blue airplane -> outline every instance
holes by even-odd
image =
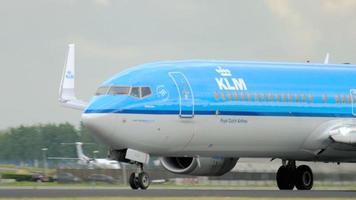
[[[140,65],[121,72],[100,85],[90,103],[76,99],[74,91],[74,44],[71,43],[61,85],[59,102],[64,106],[82,110],[82,122],[98,138],[110,147],[110,159],[137,165],[137,171],[131,174],[129,182],[132,189],[147,189],[150,184],[149,175],[143,171],[143,165],[147,163],[150,156],[159,156],[162,166],[172,173],[202,176],[218,176],[229,172],[236,164],[239,158],[246,157],[282,159],[282,164],[277,173],[276,179],[279,189],[291,190],[295,187],[300,190],[310,190],[313,185],[313,173],[309,166],[305,165],[296,166],[296,161],[330,162],[356,162],[356,66],[348,64],[328,64],[329,55],[323,64],[301,63],[283,63],[204,60],[174,61],[159,62]]]

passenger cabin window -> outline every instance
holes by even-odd
[[[248,101],[251,101],[252,97],[251,99],[251,94],[248,94],[248,95],[247,99],[248,97]]]
[[[237,91],[236,93],[235,91],[234,96],[235,100],[238,101],[239,100],[238,95]]]
[[[232,100],[232,95],[230,91],[228,94],[228,98],[231,102]]]
[[[222,100],[225,101],[225,95],[222,91],[221,96]]]
[[[338,103],[339,103],[339,96],[337,96],[339,95],[335,96],[335,102]]]
[[[313,103],[313,96],[311,95],[309,95],[309,103]]]
[[[245,101],[245,93],[241,93],[241,100],[244,101]]]
[[[214,92],[214,97],[217,102],[219,99],[219,94],[216,92]]]
[[[103,86],[104,87],[99,87],[96,92],[95,94],[96,96],[105,95],[107,94],[109,87]]]
[[[109,91],[108,94],[113,95],[128,95],[130,90],[130,87],[126,86],[112,86]]]
[[[345,104],[346,102],[346,96],[344,94],[342,97],[342,103]]]
[[[284,94],[282,98],[282,101],[285,102],[286,102],[287,96]]]
[[[305,103],[306,103],[306,97],[304,93],[302,96],[302,102]]]
[[[268,101],[268,96],[269,95],[265,94],[263,96],[263,101]]]

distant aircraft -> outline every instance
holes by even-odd
[[[304,63],[285,63],[195,60],[189,61],[170,61],[145,64],[124,71],[101,84],[92,100],[88,103],[76,99],[74,91],[74,45],[71,43],[60,90],[60,103],[64,106],[83,110],[82,123],[111,148],[110,155],[112,159],[137,165],[137,172],[130,175],[130,184],[133,189],[147,189],[150,183],[148,174],[143,171],[143,164],[147,163],[150,155],[160,156],[163,167],[172,173],[202,176],[218,176],[229,172],[235,165],[240,157],[253,157],[281,159],[283,163],[276,174],[278,188],[290,190],[295,187],[300,190],[310,190],[313,185],[313,172],[307,165],[297,166],[296,161],[337,162],[356,162],[356,65],[339,65],[329,64],[329,55],[322,64]]]
[[[82,147],[83,143],[79,142],[75,142],[77,143],[62,143],[65,144],[75,144],[76,146],[77,155],[78,157],[77,158],[57,157],[48,157],[48,159],[63,160],[78,160],[78,164],[84,166],[85,166],[91,169],[120,169],[120,165],[118,161],[106,159],[104,159],[90,158],[83,153]]]

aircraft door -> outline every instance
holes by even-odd
[[[188,80],[184,74],[180,72],[169,72],[169,75],[175,84],[179,95],[179,116],[182,118],[193,118],[194,116],[194,97],[192,89]]]
[[[356,115],[356,89],[351,89],[350,92],[352,104],[352,113],[355,117]]]

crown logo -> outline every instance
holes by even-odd
[[[74,79],[74,73],[73,75],[72,71],[67,71],[65,76],[66,76],[67,79]]]
[[[215,71],[221,75],[222,76],[232,76],[231,71],[229,69],[225,69],[220,66],[215,70]]]

